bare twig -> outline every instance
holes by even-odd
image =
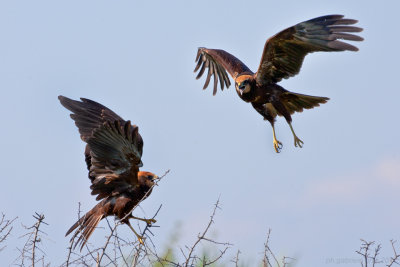
[[[42,265],[44,266],[45,257],[45,252],[38,246],[42,241],[42,236],[47,234],[40,229],[43,224],[48,225],[44,220],[45,219],[44,215],[36,212],[33,216],[36,220],[36,223],[30,227],[23,226],[26,229],[30,231],[19,238],[22,238],[28,236],[27,240],[24,245],[22,249],[17,248],[21,255],[13,262],[20,260],[21,261],[20,266],[25,266],[25,260],[30,260],[33,267],[37,264],[35,263],[42,261]],[[39,256],[37,255],[39,252]]]
[[[234,266],[236,267],[240,266],[238,265],[239,263],[239,254],[241,253],[240,250],[238,250],[235,257],[232,262],[236,265]]]
[[[44,222],[44,215],[42,214],[35,213],[36,215],[37,216],[33,215],[33,216],[37,221],[33,227],[34,231],[34,235],[32,243],[32,266],[34,267],[35,265],[35,257],[37,245],[38,242],[41,242],[41,240],[38,234],[39,234],[39,230],[41,223],[48,224]]]
[[[199,259],[198,257],[193,254],[195,250],[199,243],[203,240],[217,245],[222,245],[226,247],[222,250],[220,250],[219,254],[215,259],[208,262],[204,257],[202,264],[205,266],[212,264],[221,259],[226,252],[226,251],[233,245],[229,243],[225,243],[217,242],[205,237],[214,221],[214,216],[215,218],[216,210],[221,207],[219,207],[219,199],[218,199],[214,206],[214,208],[208,224],[203,233],[199,234],[197,239],[191,248],[187,247],[188,251],[188,255],[186,257],[186,254],[182,251],[183,254],[186,260],[183,265],[184,266],[192,266],[197,259]]]
[[[271,263],[270,256],[271,256],[277,267],[279,267],[281,266],[277,258],[271,249],[269,245],[269,241],[271,234],[271,229],[269,229],[267,235],[266,242],[264,243],[264,247],[263,258],[262,263],[263,267],[270,267],[274,266]],[[290,257],[283,256],[281,262],[283,267],[286,267],[290,265],[295,259]],[[290,262],[287,261],[290,260]]]
[[[120,223],[115,223],[114,227],[111,227],[109,223],[108,218],[106,218],[106,220],[111,232],[108,236],[105,243],[101,249],[101,254],[97,256],[96,266],[99,267],[102,260],[102,259],[105,254],[106,249],[109,244],[111,237],[112,237],[115,230],[119,224]]]
[[[373,267],[381,263],[383,263],[383,260],[379,260],[378,256],[379,256],[382,247],[379,243],[374,249],[373,255],[370,255],[374,245],[375,245],[375,242],[368,242],[362,239],[361,238],[362,244],[360,248],[356,253],[357,253],[363,257],[361,264],[362,267],[368,267],[368,263],[371,262]],[[385,266],[390,267],[391,267],[395,265],[400,265],[400,255],[396,249],[395,246],[396,241],[392,240],[390,240],[393,253],[393,255],[390,259],[389,263]]]
[[[8,219],[6,219],[6,217],[4,213],[1,214],[0,225],[0,244],[6,241],[6,240],[10,234],[13,228],[12,224],[17,218],[16,216],[15,218],[10,220]],[[5,245],[1,247],[0,248],[0,252],[6,247]]]
[[[271,229],[269,229],[268,232],[266,241],[264,245],[264,253],[263,266],[267,267],[272,265],[269,258],[268,253],[270,253],[278,267],[280,267],[280,265],[276,257],[272,251],[269,246],[269,241],[271,233]]]
[[[372,261],[372,267],[375,267],[375,264],[380,263],[381,263],[383,262],[378,260],[378,256],[380,252],[381,248],[381,246],[382,245],[378,244],[374,251],[374,255],[371,257]]]
[[[282,259],[282,261],[283,267],[287,267],[287,266],[291,265],[292,261],[296,261],[296,259],[294,258],[284,256]],[[286,261],[289,260],[290,260],[290,262]]]
[[[396,251],[395,244],[398,241],[394,240],[390,240],[394,256],[390,258],[390,261],[388,265],[386,266],[389,267],[393,266],[393,264],[395,264],[400,265],[400,254]]]
[[[371,259],[376,258],[379,252],[380,246],[381,245],[378,245],[379,249],[377,250],[375,250],[375,256],[371,257],[370,255],[370,248],[376,243],[374,242],[368,242],[361,238],[362,244],[359,250],[355,252],[357,253],[363,257],[363,261],[361,262],[361,266],[364,267],[368,267],[368,260],[371,258]],[[373,263],[375,266],[375,261]]]

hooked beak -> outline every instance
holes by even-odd
[[[160,181],[161,178],[160,177],[156,175],[153,179],[153,181],[156,183],[154,184],[158,186],[158,183],[156,182]]]
[[[237,86],[239,94],[242,95],[245,88],[245,86],[240,84],[237,85]]]
[[[239,92],[242,97],[245,87],[246,86],[239,86]]]

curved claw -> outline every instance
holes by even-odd
[[[140,244],[144,245],[144,239],[146,239],[142,236],[139,236],[139,234],[137,237]]]
[[[134,229],[129,222],[129,220],[127,224],[128,226],[134,233],[136,237],[137,237],[140,244],[144,245],[144,240],[145,238],[137,233]]]
[[[300,140],[296,135],[294,138],[294,143],[295,147],[299,146],[301,149],[304,143],[302,140]]]
[[[152,218],[153,219],[144,219],[144,220],[147,224],[149,226],[153,225],[151,224],[158,222],[156,220]]]
[[[147,225],[150,226],[154,223],[156,223],[156,220],[153,218],[149,219],[141,218],[131,215],[130,214],[129,218],[134,218],[132,219],[140,220],[146,222]]]
[[[275,139],[273,141],[274,148],[276,152],[276,153],[280,153],[281,150],[283,146],[281,142]]]

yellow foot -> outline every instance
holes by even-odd
[[[140,244],[144,245],[144,237],[142,236],[137,235],[138,240],[140,243]]]
[[[133,216],[128,217],[130,218],[134,218],[132,219],[140,220],[146,222],[147,225],[150,226],[154,223],[156,223],[156,220],[154,219],[149,219],[141,218]]]
[[[299,146],[301,149],[304,143],[302,140],[301,140],[296,136],[294,136],[294,143],[295,147]]]
[[[273,142],[274,148],[276,152],[276,153],[280,153],[280,149],[281,150],[283,146],[281,142],[276,139],[274,139]]]
[[[144,245],[144,237],[138,234],[130,224],[131,223],[127,223],[128,227],[133,231],[136,237],[137,237],[140,244]]]
[[[147,225],[151,226],[152,224],[158,222],[154,219],[143,219],[143,222],[144,220],[147,224]]]

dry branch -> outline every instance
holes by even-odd
[[[13,229],[13,225],[12,227],[13,222],[18,218],[16,216],[15,218],[10,220],[8,219],[6,219],[6,217],[4,213],[2,213],[0,221],[0,244],[4,243],[6,241],[10,234]],[[0,247],[0,253],[4,248],[5,250],[6,245]]]
[[[47,266],[50,264],[45,264],[45,259],[46,253],[40,248],[40,244],[42,244],[43,238],[47,234],[41,230],[41,225],[48,225],[45,221],[44,223],[45,216],[36,212],[33,216],[36,220],[35,224],[29,227],[23,226],[29,232],[19,238],[28,237],[22,249],[18,249],[20,253],[19,257],[13,262],[20,261],[20,263],[15,263],[21,266],[25,266],[25,261],[27,260],[31,262],[30,266],[34,267],[37,263],[41,261],[43,266]]]

